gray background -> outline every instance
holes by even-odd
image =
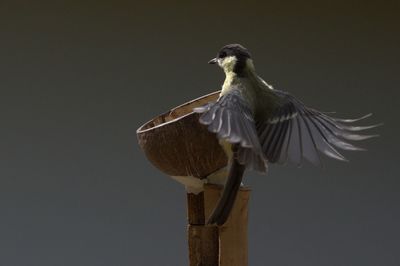
[[[158,171],[148,162],[137,145],[135,131],[142,124],[154,116],[188,100],[218,89],[223,79],[222,71],[206,64],[225,43],[240,42],[251,50],[259,74],[277,88],[289,91],[311,106],[326,111],[337,110],[340,116],[355,117],[372,111],[375,116],[364,123],[384,122],[385,126],[376,130],[382,137],[361,143],[370,151],[361,153],[347,153],[350,163],[326,161],[326,169],[318,169],[306,164],[302,168],[271,166],[268,176],[247,173],[245,182],[253,188],[250,206],[250,229],[249,233],[250,265],[316,265],[320,266],[361,265],[400,265],[400,216],[399,212],[400,188],[398,165],[399,66],[400,26],[398,1],[297,2],[293,3],[273,1],[263,4],[255,2],[222,4],[172,4],[113,1],[0,1],[0,262],[1,266],[187,265],[186,241],[185,196],[183,188]]]

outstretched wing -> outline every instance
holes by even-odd
[[[238,144],[237,157],[238,162],[248,168],[263,172],[266,172],[266,159],[262,151],[255,125],[253,112],[248,103],[241,94],[240,88],[237,87],[231,88],[229,92],[223,95],[214,103],[210,103],[202,107],[196,108],[193,110],[198,113],[202,113],[200,120],[201,123],[208,126],[209,131],[216,133],[219,139],[223,139],[233,144]]]
[[[370,114],[357,119],[340,119],[331,117],[327,114],[308,107],[294,97],[285,92],[277,90],[271,91],[280,98],[281,104],[266,121],[258,121],[256,125],[257,130],[263,151],[269,162],[276,163],[284,163],[289,161],[301,166],[303,158],[317,165],[322,164],[320,154],[324,154],[332,158],[339,160],[346,161],[345,157],[337,151],[337,148],[345,150],[364,150],[347,142],[350,140],[362,140],[377,136],[378,135],[364,135],[354,133],[358,131],[372,128],[380,125],[364,126],[351,126],[345,124],[356,122],[370,116]]]

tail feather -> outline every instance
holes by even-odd
[[[245,165],[240,164],[236,159],[233,159],[230,169],[227,181],[224,188],[222,195],[219,200],[209,219],[208,220],[207,224],[212,224],[223,225],[227,220],[232,209],[238,192],[240,187],[245,169]]]

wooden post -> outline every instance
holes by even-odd
[[[193,194],[187,194],[188,212],[188,236],[189,256],[190,266],[217,266],[219,257],[219,249],[218,228],[213,226],[205,226],[205,219],[206,221],[204,205],[205,204],[204,197],[204,192],[197,195]]]
[[[205,191],[197,195],[191,194],[187,194],[188,208],[188,233],[189,255],[190,266],[248,266],[247,234],[248,214],[248,202],[250,194],[250,189],[245,187],[241,187],[230,216],[225,224],[221,227],[204,225],[210,215],[219,199],[222,192],[222,187],[214,185],[205,185]]]

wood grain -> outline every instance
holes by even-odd
[[[248,242],[247,238],[248,222],[248,203],[250,195],[250,189],[245,187],[241,187],[229,218],[225,224],[221,227],[204,225],[204,221],[209,217],[219,199],[222,192],[222,187],[215,185],[205,185],[204,193],[198,195],[188,194],[188,219],[189,223],[188,230],[189,256],[190,266],[248,266]]]
[[[188,236],[189,256],[190,266],[218,266],[219,260],[219,247],[218,232],[218,228],[213,226],[195,225],[188,225]]]
[[[248,238],[247,234],[248,230],[248,204],[251,190],[247,187],[241,187],[239,191],[231,213],[226,223],[219,227],[219,266],[248,266]],[[205,202],[205,214],[207,219],[213,210],[222,193],[222,188],[215,185],[206,185],[204,194]]]

